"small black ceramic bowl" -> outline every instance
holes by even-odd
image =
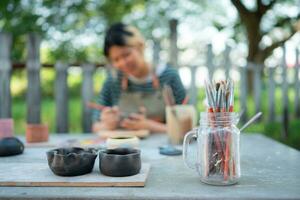
[[[0,156],[8,156],[17,155],[23,153],[24,149],[24,145],[18,138],[12,137],[8,137],[6,138],[0,139]]]
[[[109,149],[102,151],[99,152],[99,166],[101,173],[108,176],[119,177],[129,176],[133,175],[138,174],[141,168],[141,161],[140,150],[132,148],[117,148],[115,149]]]
[[[60,176],[76,176],[86,174],[91,172],[93,168],[95,160],[97,156],[97,152],[95,149],[91,148],[86,149],[74,147],[72,148],[60,148],[51,150],[46,153],[47,154],[48,164],[53,173]]]

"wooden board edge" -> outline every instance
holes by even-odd
[[[145,184],[147,180],[150,171],[151,165],[148,163],[142,163],[145,167],[145,179],[144,181],[126,182],[87,182],[83,183],[71,182],[21,182],[23,181],[17,182],[1,182],[1,179],[0,182],[0,187],[6,187],[4,186],[13,187],[145,187]]]
[[[15,187],[144,187],[146,183],[142,182],[125,182],[121,183],[117,182],[104,182],[106,183],[92,182],[81,183],[55,182],[0,182],[0,186],[3,187],[8,187],[6,186]]]

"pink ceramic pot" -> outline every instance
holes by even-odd
[[[9,118],[5,118],[7,119],[0,119],[0,140],[1,138],[12,137],[14,133],[14,123],[13,119]]]
[[[26,131],[26,141],[29,143],[41,142],[45,142],[48,141],[48,127],[47,125],[39,124],[27,124]]]

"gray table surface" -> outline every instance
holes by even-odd
[[[146,200],[155,199],[300,199],[300,152],[277,142],[259,134],[241,135],[241,171],[242,175],[238,184],[231,186],[212,186],[201,183],[196,172],[186,168],[183,163],[181,156],[171,157],[160,155],[157,148],[167,142],[165,135],[153,135],[146,139],[141,141],[142,157],[143,161],[151,164],[151,170],[145,187],[72,187],[0,187],[0,199],[148,199]],[[11,157],[0,158],[0,162],[19,162],[19,164],[26,162],[46,162],[45,152],[48,148],[27,148],[23,155]],[[79,136],[70,135],[72,136],[60,136],[61,138],[76,137],[91,137],[91,135]],[[59,136],[52,136],[52,139]]]

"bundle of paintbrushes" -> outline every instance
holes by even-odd
[[[204,144],[206,149],[204,157],[205,161],[205,173],[208,179],[214,179],[218,180],[229,181],[234,179],[236,174],[235,163],[236,162],[235,158],[238,158],[238,149],[235,148],[238,141],[238,136],[236,136],[238,133],[238,129],[234,128],[237,121],[237,115],[233,114],[234,104],[234,86],[231,80],[223,81],[215,83],[206,82],[205,87],[207,101],[208,105],[208,109],[205,115],[204,119],[201,119],[202,123],[207,123],[207,132],[205,142]]]
[[[212,84],[208,82],[205,83],[206,95],[207,99],[209,108],[208,107],[208,112],[233,112],[234,94],[234,86],[232,81],[228,80],[229,81],[222,81]]]

